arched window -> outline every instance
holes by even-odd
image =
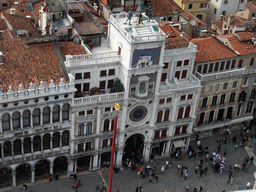
[[[182,106],[180,109],[179,107],[178,115],[178,119],[181,119],[183,116],[183,112],[184,108]]]
[[[25,138],[23,143],[24,147],[24,153],[31,153],[31,139],[32,138],[29,137]]]
[[[33,112],[33,126],[40,125],[40,109],[38,108],[36,109],[34,109]]]
[[[12,152],[11,147],[11,142],[10,141],[6,141],[5,143],[4,141],[4,157],[6,157],[11,156]]]
[[[50,134],[45,134],[43,137],[43,150],[51,149],[50,148]]]
[[[190,111],[191,107],[189,106],[187,106],[185,112],[185,118],[190,116]]]
[[[43,110],[43,124],[51,123],[50,122],[50,107],[45,107]]]
[[[21,140],[20,139],[16,139],[14,142],[14,155],[20,155],[21,153]]]
[[[162,121],[162,119],[163,111],[159,111],[157,117],[157,123]]]
[[[18,112],[14,112],[12,118],[13,125],[13,129],[17,129],[20,128],[20,113]]]
[[[23,127],[29,127],[30,125],[30,111],[29,110],[25,110],[23,113]]]
[[[109,120],[108,119],[104,121],[104,130],[102,131],[106,132],[104,131],[109,131]]]
[[[40,136],[35,136],[33,139],[33,146],[34,152],[39,151],[41,151],[41,140]]]
[[[68,132],[67,130],[63,132],[62,135],[62,146],[68,146],[69,144],[69,130]]]
[[[168,108],[165,112],[164,119],[164,121],[169,121],[169,117],[170,111]]]
[[[246,94],[247,95],[245,91],[242,91],[239,96],[239,101],[238,99],[239,103],[241,101],[245,102],[246,98]]]
[[[58,122],[60,119],[60,107],[57,105],[53,107],[53,122]]]
[[[5,113],[2,117],[2,125],[3,131],[10,130],[10,115],[7,113]]]
[[[59,132],[55,132],[53,135],[52,142],[52,147],[55,148],[60,147],[60,133]]]
[[[68,120],[69,120],[69,104],[65,104],[63,105],[62,114],[62,119],[63,121]]]

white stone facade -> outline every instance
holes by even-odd
[[[248,3],[247,0],[211,0],[209,3],[209,10],[207,18],[207,22],[210,26],[211,25],[211,21],[216,20],[220,20],[221,16],[221,15],[226,16],[232,15],[236,15],[237,11],[240,11],[245,10],[245,5]]]

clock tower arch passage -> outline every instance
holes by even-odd
[[[134,159],[136,164],[137,163],[138,163],[143,153],[144,143],[144,136],[141,134],[135,134],[131,136],[126,140],[125,145],[123,159],[123,161],[126,161],[126,159]]]

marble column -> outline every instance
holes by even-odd
[[[54,166],[52,162],[50,164],[50,174],[53,174],[53,166]]]
[[[92,171],[92,166],[93,156],[91,154],[90,158],[89,171]]]
[[[165,154],[166,157],[169,156],[170,146],[171,141],[168,141],[166,145]]]
[[[31,183],[34,183],[35,181],[35,167],[32,167],[31,170]]]
[[[165,153],[166,143],[165,141],[164,143],[161,155],[163,157]]]
[[[14,170],[12,173],[13,183],[13,187],[16,187],[16,172]]]
[[[98,164],[99,161],[98,160],[99,155],[97,154],[95,154],[93,158],[93,165],[92,169],[93,171],[98,169],[99,165]]]

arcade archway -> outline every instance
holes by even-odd
[[[134,159],[136,163],[137,162],[138,162],[143,153],[144,143],[144,136],[140,134],[136,134],[131,136],[126,140],[125,145],[123,159],[123,160],[130,159]]]
[[[31,182],[31,166],[28,164],[23,164],[19,166],[16,169],[16,184],[24,183],[27,182]]]
[[[89,170],[90,162],[90,158],[92,157],[88,156],[82,156],[84,157],[79,157],[77,160],[77,171],[88,170]]]
[[[65,174],[67,170],[68,160],[65,156],[60,156],[62,157],[59,157],[54,160],[53,173],[56,174]]]
[[[12,170],[9,168],[3,168],[1,169],[0,170],[0,188],[10,186],[12,186]]]
[[[47,178],[50,172],[50,165],[49,161],[45,160],[41,160],[37,162],[35,166],[35,176],[36,180],[41,180],[39,179]]]

